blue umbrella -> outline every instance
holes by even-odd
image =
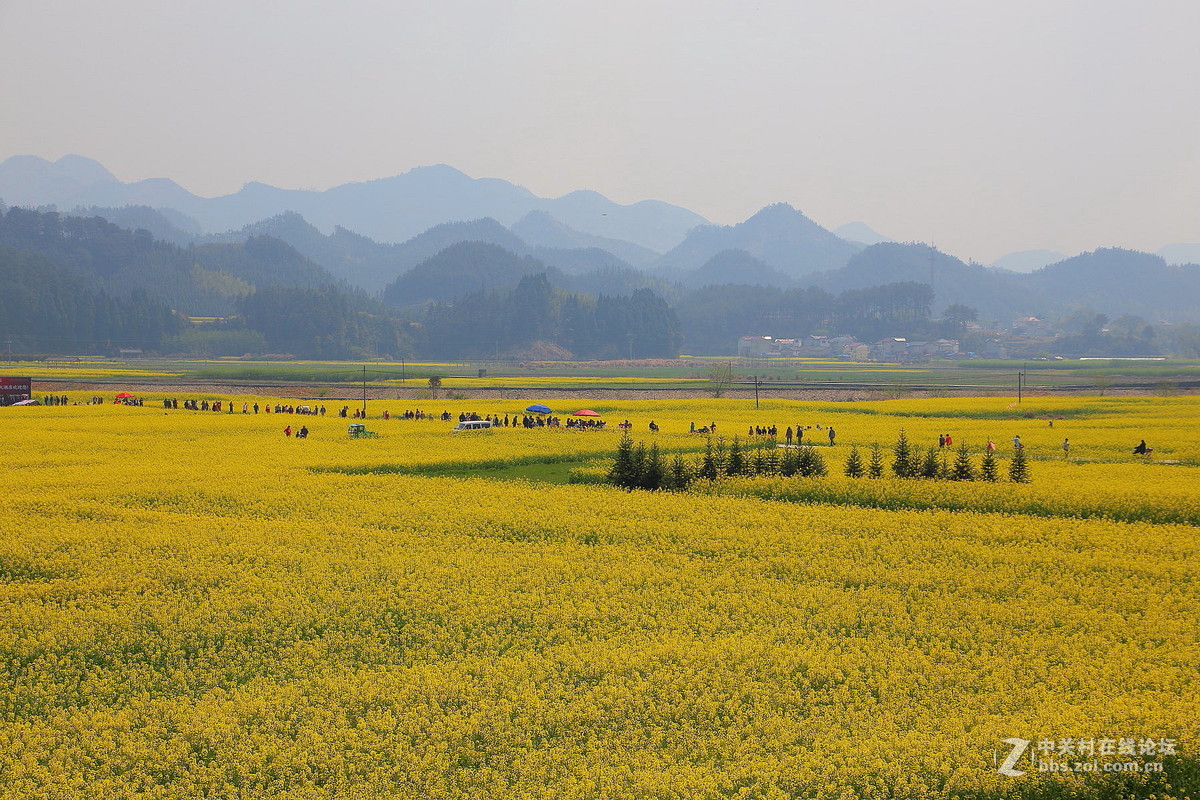
[[[526,408],[526,411],[537,413],[546,414],[551,413],[551,409],[547,406],[542,404],[535,404]]]

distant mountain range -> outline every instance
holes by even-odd
[[[656,268],[665,275],[695,269],[723,251],[740,250],[756,258],[768,266],[794,279],[840,267],[864,246],[843,240],[814,222],[788,204],[778,203],[766,207],[745,221],[733,226],[706,225],[693,229],[680,244],[665,254],[656,263]]]
[[[1005,321],[1018,314],[1051,315],[1085,307],[1114,316],[1129,313],[1166,320],[1200,318],[1199,245],[1171,245],[1156,255],[1111,248],[1068,258],[1050,251],[1024,251],[999,258],[992,267],[970,264],[924,245],[895,243],[860,222],[842,226],[835,235],[784,202],[767,206],[739,225],[714,226],[684,209],[651,201],[621,207],[592,192],[576,192],[551,201],[498,179],[473,179],[447,166],[420,168],[395,177],[316,192],[288,191],[253,183],[224,198],[202,199],[163,179],[124,185],[96,161],[69,155],[53,163],[35,157],[14,157],[0,164],[0,197],[12,204],[67,207],[76,215],[103,217],[124,229],[148,231],[154,239],[192,250],[208,271],[221,261],[233,279],[259,283],[255,263],[270,261],[272,281],[312,286],[320,273],[377,296],[390,286],[388,300],[397,307],[415,307],[433,300],[451,300],[463,292],[511,285],[523,270],[544,270],[556,287],[600,296],[650,288],[672,302],[700,288],[736,285],[788,290],[813,288],[833,294],[901,282],[929,283],[934,288],[934,314],[955,303],[976,307],[983,318]],[[211,283],[224,277],[195,272],[189,297],[217,297],[197,276]],[[145,274],[162,298],[171,299],[162,275]],[[245,251],[211,249],[215,244],[261,243]],[[244,285],[229,279],[217,294],[244,291]],[[289,250],[269,249],[265,240],[287,243]],[[238,264],[234,251],[259,261]]]
[[[344,184],[324,191],[288,190],[250,182],[235,194],[213,198],[197,197],[170,180],[159,178],[124,184],[96,161],[70,154],[54,162],[34,156],[14,156],[0,163],[0,198],[11,205],[38,206],[54,205],[65,211],[80,207],[148,206],[161,209],[171,209],[195,220],[206,234],[235,230],[291,210],[326,232],[340,226],[385,243],[401,243],[443,222],[490,217],[512,226],[533,211],[543,211],[569,227],[593,236],[620,240],[663,253],[680,242],[691,228],[708,222],[701,215],[664,202],[649,200],[622,206],[592,191],[576,191],[558,198],[541,198],[524,188],[496,178],[474,179],[447,165],[419,167],[401,175],[365,182]]]

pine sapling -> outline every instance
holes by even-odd
[[[994,482],[998,481],[998,466],[997,461],[993,452],[988,449],[983,456],[980,467],[980,477],[983,481]]]
[[[918,476],[927,479],[935,479],[938,477],[941,465],[940,465],[936,448],[930,447],[926,452],[920,466]]]
[[[1009,475],[1010,481],[1017,483],[1026,483],[1030,481],[1030,473],[1025,451],[1023,447],[1019,447],[1014,449],[1014,454],[1009,466]]]
[[[972,481],[976,479],[976,475],[975,470],[971,462],[970,453],[965,441],[959,447],[951,470],[950,479],[957,481]]]
[[[901,429],[896,443],[893,448],[893,454],[892,469],[896,477],[904,478],[914,476],[911,470],[912,458],[912,449],[907,439],[905,431]]]
[[[881,448],[877,442],[872,445],[871,457],[867,469],[868,478],[882,478],[884,470],[884,465]]]
[[[852,446],[850,453],[844,465],[844,474],[849,477],[854,478],[859,478],[863,476],[865,472],[865,468],[856,446]]]

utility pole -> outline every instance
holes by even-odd
[[[757,375],[752,378],[754,379],[755,395],[755,406],[757,410],[759,407],[759,379]]]
[[[1026,366],[1024,363],[1022,369],[1017,373],[1018,403],[1022,403],[1022,384],[1026,376],[1025,368]]]
[[[362,418],[366,420],[367,412],[367,383],[366,367],[365,363],[362,367],[362,381],[363,385],[362,392]]]

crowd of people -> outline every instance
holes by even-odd
[[[552,414],[497,414],[481,415],[475,412],[462,412],[457,415],[458,422],[486,420],[494,427],[547,428],[562,428],[580,430],[606,429],[607,423],[598,417],[569,417],[565,420]],[[327,410],[324,405],[263,404],[242,402],[240,410],[242,414],[292,414],[325,416]],[[236,413],[236,404],[231,401],[187,399],[181,402],[174,398],[164,398],[162,402],[165,409]],[[830,446],[835,444],[837,431],[831,426],[797,424],[784,429],[782,440],[785,445],[803,445],[806,431],[822,431],[821,438],[827,438]],[[394,417],[386,410],[381,414],[381,419],[452,421],[455,417],[447,409],[437,414],[418,409],[404,411]],[[750,425],[746,434],[751,438],[780,439],[778,425]],[[717,434],[718,427],[715,421],[706,426],[698,426],[693,421],[689,427],[689,434],[711,436]],[[41,405],[64,406],[70,403],[68,395],[46,395],[41,398]],[[360,409],[350,410],[349,406],[344,406],[337,412],[340,418],[366,419],[366,414]],[[143,406],[143,399],[131,395],[117,398],[112,402],[129,406]],[[938,449],[954,447],[954,438],[949,432],[938,435]],[[1154,450],[1143,439],[1132,450],[1133,455],[1149,455]],[[1065,437],[1060,446],[1065,458],[1070,456],[1071,442]],[[108,403],[102,396],[94,396],[85,401],[89,406]],[[1018,433],[1012,439],[1013,450],[1025,449]],[[632,423],[627,418],[615,426],[622,430],[632,430]],[[988,438],[985,447],[986,452],[993,453],[997,449],[994,441]],[[658,433],[661,427],[652,419],[647,426],[651,433]],[[305,438],[309,434],[306,426],[295,432],[296,438]],[[284,429],[287,436],[294,435],[290,425]]]
[[[787,446],[804,444],[805,431],[817,430],[822,431],[822,436],[827,438],[830,446],[835,445],[836,431],[832,426],[825,427],[819,424],[806,426],[797,424],[794,429],[790,426],[785,428],[783,434],[783,443]],[[779,429],[777,425],[773,424],[768,426],[756,425],[749,426],[748,433],[748,438],[771,439],[779,439]],[[691,433],[715,433],[716,423],[713,423],[710,429],[701,428],[697,429],[693,423]]]

